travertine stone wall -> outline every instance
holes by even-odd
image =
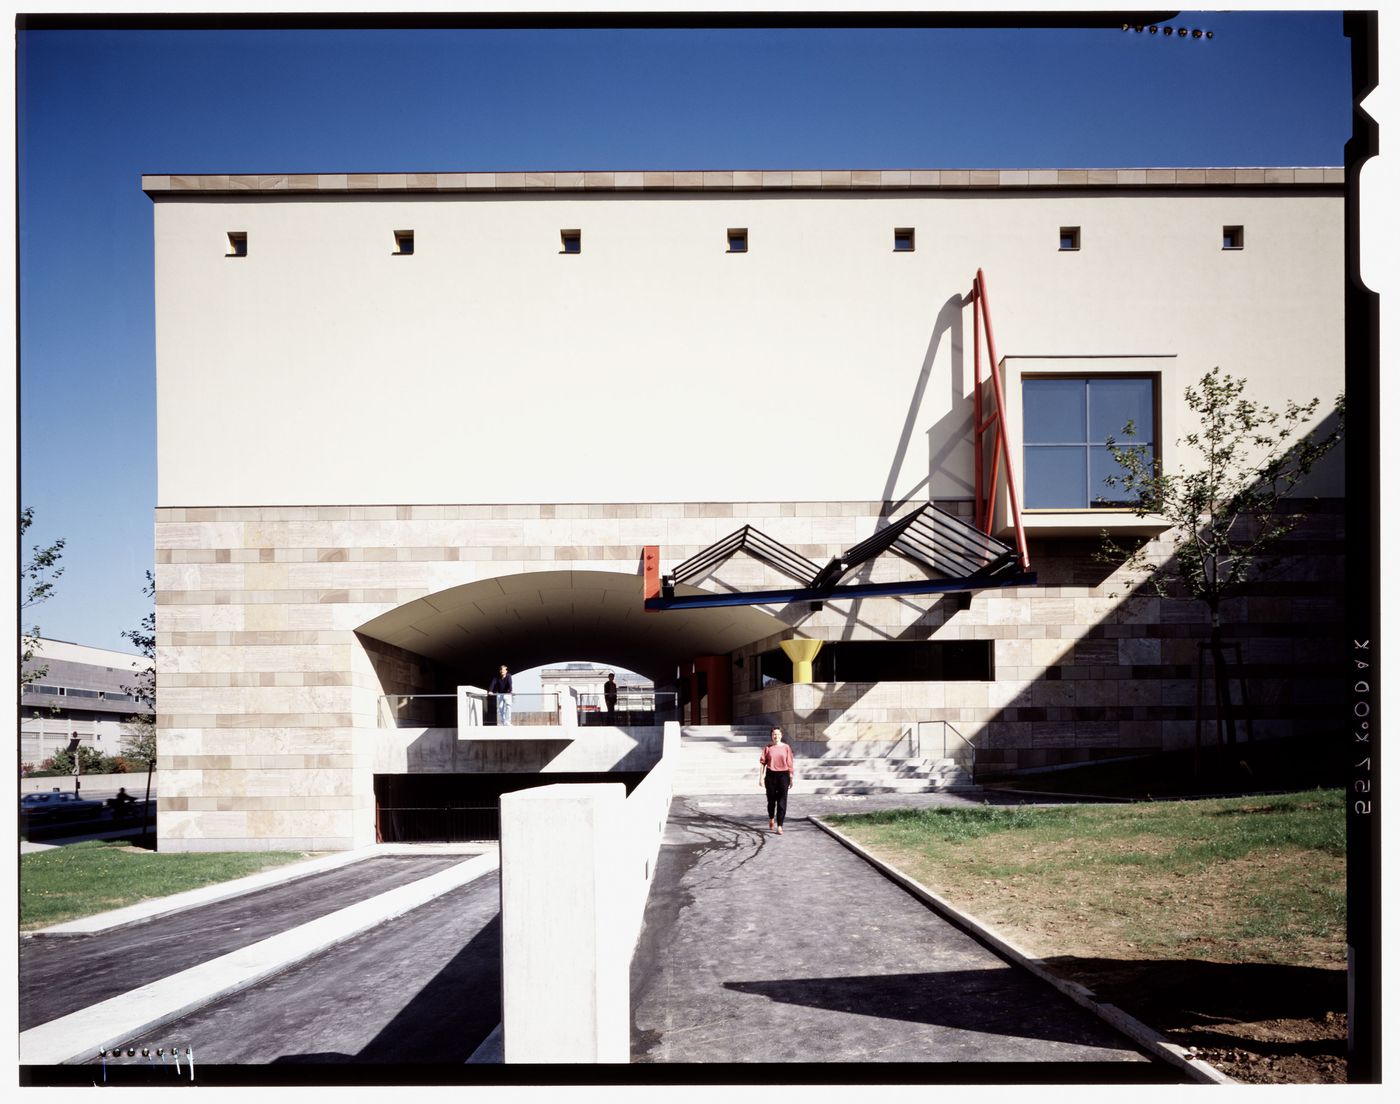
[[[636,575],[640,546],[660,543],[664,571],[747,523],[820,563],[874,532],[888,506],[880,502],[440,506],[161,508],[156,514],[157,650],[163,778],[159,828],[162,850],[343,849],[373,842],[373,773],[382,741],[377,714],[380,695],[434,689],[435,671],[421,657],[356,635],[357,626],[406,602],[483,578],[565,568]],[[770,611],[792,628],[736,652],[749,657],[791,634],[830,639],[993,639],[996,677],[990,683],[850,684],[752,693],[736,682],[735,722],[783,720],[795,740],[892,749],[911,723],[946,720],[978,745],[978,768],[1034,765],[1190,743],[1196,642],[1205,633],[1200,607],[1143,594],[1093,560],[1090,544],[1044,541],[1031,547],[1038,588],[979,593],[966,611],[934,596],[829,603],[818,613],[801,604]],[[1339,622],[1342,554],[1339,507],[1319,508],[1292,543],[1297,552],[1274,576],[1225,611],[1228,633],[1244,641],[1259,735],[1328,730]],[[791,580],[741,555],[701,584],[709,587],[781,585]],[[888,556],[871,577],[922,577],[921,569]],[[968,503],[942,503],[949,511],[967,513]]]
[[[839,627],[828,620],[802,623],[803,635],[833,639],[993,639],[994,681],[927,683],[843,683],[769,687],[758,692],[736,684],[735,723],[781,723],[789,739],[808,755],[912,754],[919,747],[910,734],[923,721],[922,755],[936,754],[942,738],[936,722],[945,722],[975,745],[979,774],[1188,747],[1196,740],[1198,644],[1209,636],[1208,612],[1200,602],[1164,597],[1096,560],[1097,541],[1045,540],[1029,546],[1037,587],[977,593],[968,610],[956,611],[951,600],[933,602],[891,599],[850,603],[850,619]],[[1276,567],[1221,609],[1225,638],[1240,643],[1251,708],[1239,710],[1241,736],[1247,712],[1257,739],[1293,736],[1326,738],[1339,732],[1345,549],[1340,500],[1298,503],[1306,519],[1284,544]],[[748,672],[753,655],[778,647],[779,634],[740,650]],[[1206,683],[1203,740],[1214,742],[1212,688]],[[1148,546],[1155,561],[1170,553],[1165,536]]]
[[[743,525],[752,524],[820,563],[875,530],[883,507],[880,502],[709,504],[705,503],[163,508],[156,511],[157,634],[163,774],[160,833],[164,850],[307,848],[341,849],[373,842],[373,768],[379,696],[432,688],[433,669],[418,656],[359,637],[354,629],[381,613],[434,592],[491,577],[564,568],[636,574],[641,545],[659,543],[668,568]],[[731,569],[735,581],[750,572],[741,556]]]

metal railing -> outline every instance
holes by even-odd
[[[534,693],[514,693],[508,696],[509,715],[507,724],[515,726],[560,725],[560,695],[556,692]],[[503,725],[504,718],[497,716],[497,695],[487,693],[484,720],[485,725]]]
[[[472,688],[463,688],[470,705],[467,717],[461,716],[459,694],[388,694],[379,696],[378,723],[381,728],[421,727],[444,728],[491,726],[498,724],[496,695]],[[561,724],[559,694],[552,692],[536,694],[515,693],[510,695],[510,710],[509,723],[514,726]]]
[[[571,694],[566,702],[561,692],[511,694],[509,725],[516,726],[563,725],[641,727],[662,725],[668,721],[683,721],[679,695],[673,691],[619,691],[611,711],[602,693]],[[459,694],[381,694],[378,704],[378,723],[380,728],[451,728],[499,725],[496,696],[472,686],[461,688],[467,702],[465,712]]]
[[[975,776],[976,762],[976,745],[960,733],[953,724],[945,720],[917,722],[911,733],[917,742],[913,749],[914,755],[933,757],[936,745],[940,753],[937,758],[950,759],[965,767]],[[925,728],[935,725],[941,726],[941,736],[937,745],[931,740],[925,741]],[[950,752],[949,733],[959,742],[953,744]]]
[[[578,723],[582,726],[658,726],[670,721],[681,721],[678,693],[670,691],[619,691],[610,710],[604,694],[577,694]]]

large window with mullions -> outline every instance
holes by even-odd
[[[1110,436],[1121,445],[1129,443],[1145,445],[1156,455],[1157,412],[1157,381],[1152,376],[1092,376],[1084,377],[1025,377],[1022,381],[1025,509],[1121,508],[1130,504],[1130,497],[1119,487],[1109,487],[1105,478],[1122,472],[1105,444]],[[1129,439],[1124,430],[1130,422],[1135,434]]]

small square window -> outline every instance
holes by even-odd
[[[728,253],[742,253],[747,252],[748,240],[748,232],[746,228],[732,228],[727,230]]]
[[[1059,231],[1059,250],[1064,251],[1076,251],[1080,249],[1080,227],[1061,227]]]
[[[560,233],[561,237],[561,252],[567,254],[581,254],[581,231],[577,229],[562,229]]]
[[[228,257],[245,257],[247,253],[247,232],[241,231],[227,232],[228,244]]]
[[[895,228],[894,233],[894,252],[912,252],[915,248],[915,232],[913,228]]]
[[[1222,248],[1228,250],[1235,250],[1242,249],[1244,245],[1243,236],[1243,226],[1236,225],[1223,227],[1222,236]]]
[[[410,230],[394,230],[395,255],[412,255],[414,251],[414,231]]]

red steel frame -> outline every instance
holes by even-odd
[[[1001,464],[1005,464],[1005,473],[1021,571],[1029,571],[1029,559],[1005,420],[1005,404],[993,331],[991,324],[985,277],[979,267],[972,289],[974,344],[974,431],[975,497],[976,523],[986,534],[991,535]],[[995,410],[984,419],[981,352],[981,340],[985,331]],[[984,435],[995,426],[990,473],[984,473]]]

